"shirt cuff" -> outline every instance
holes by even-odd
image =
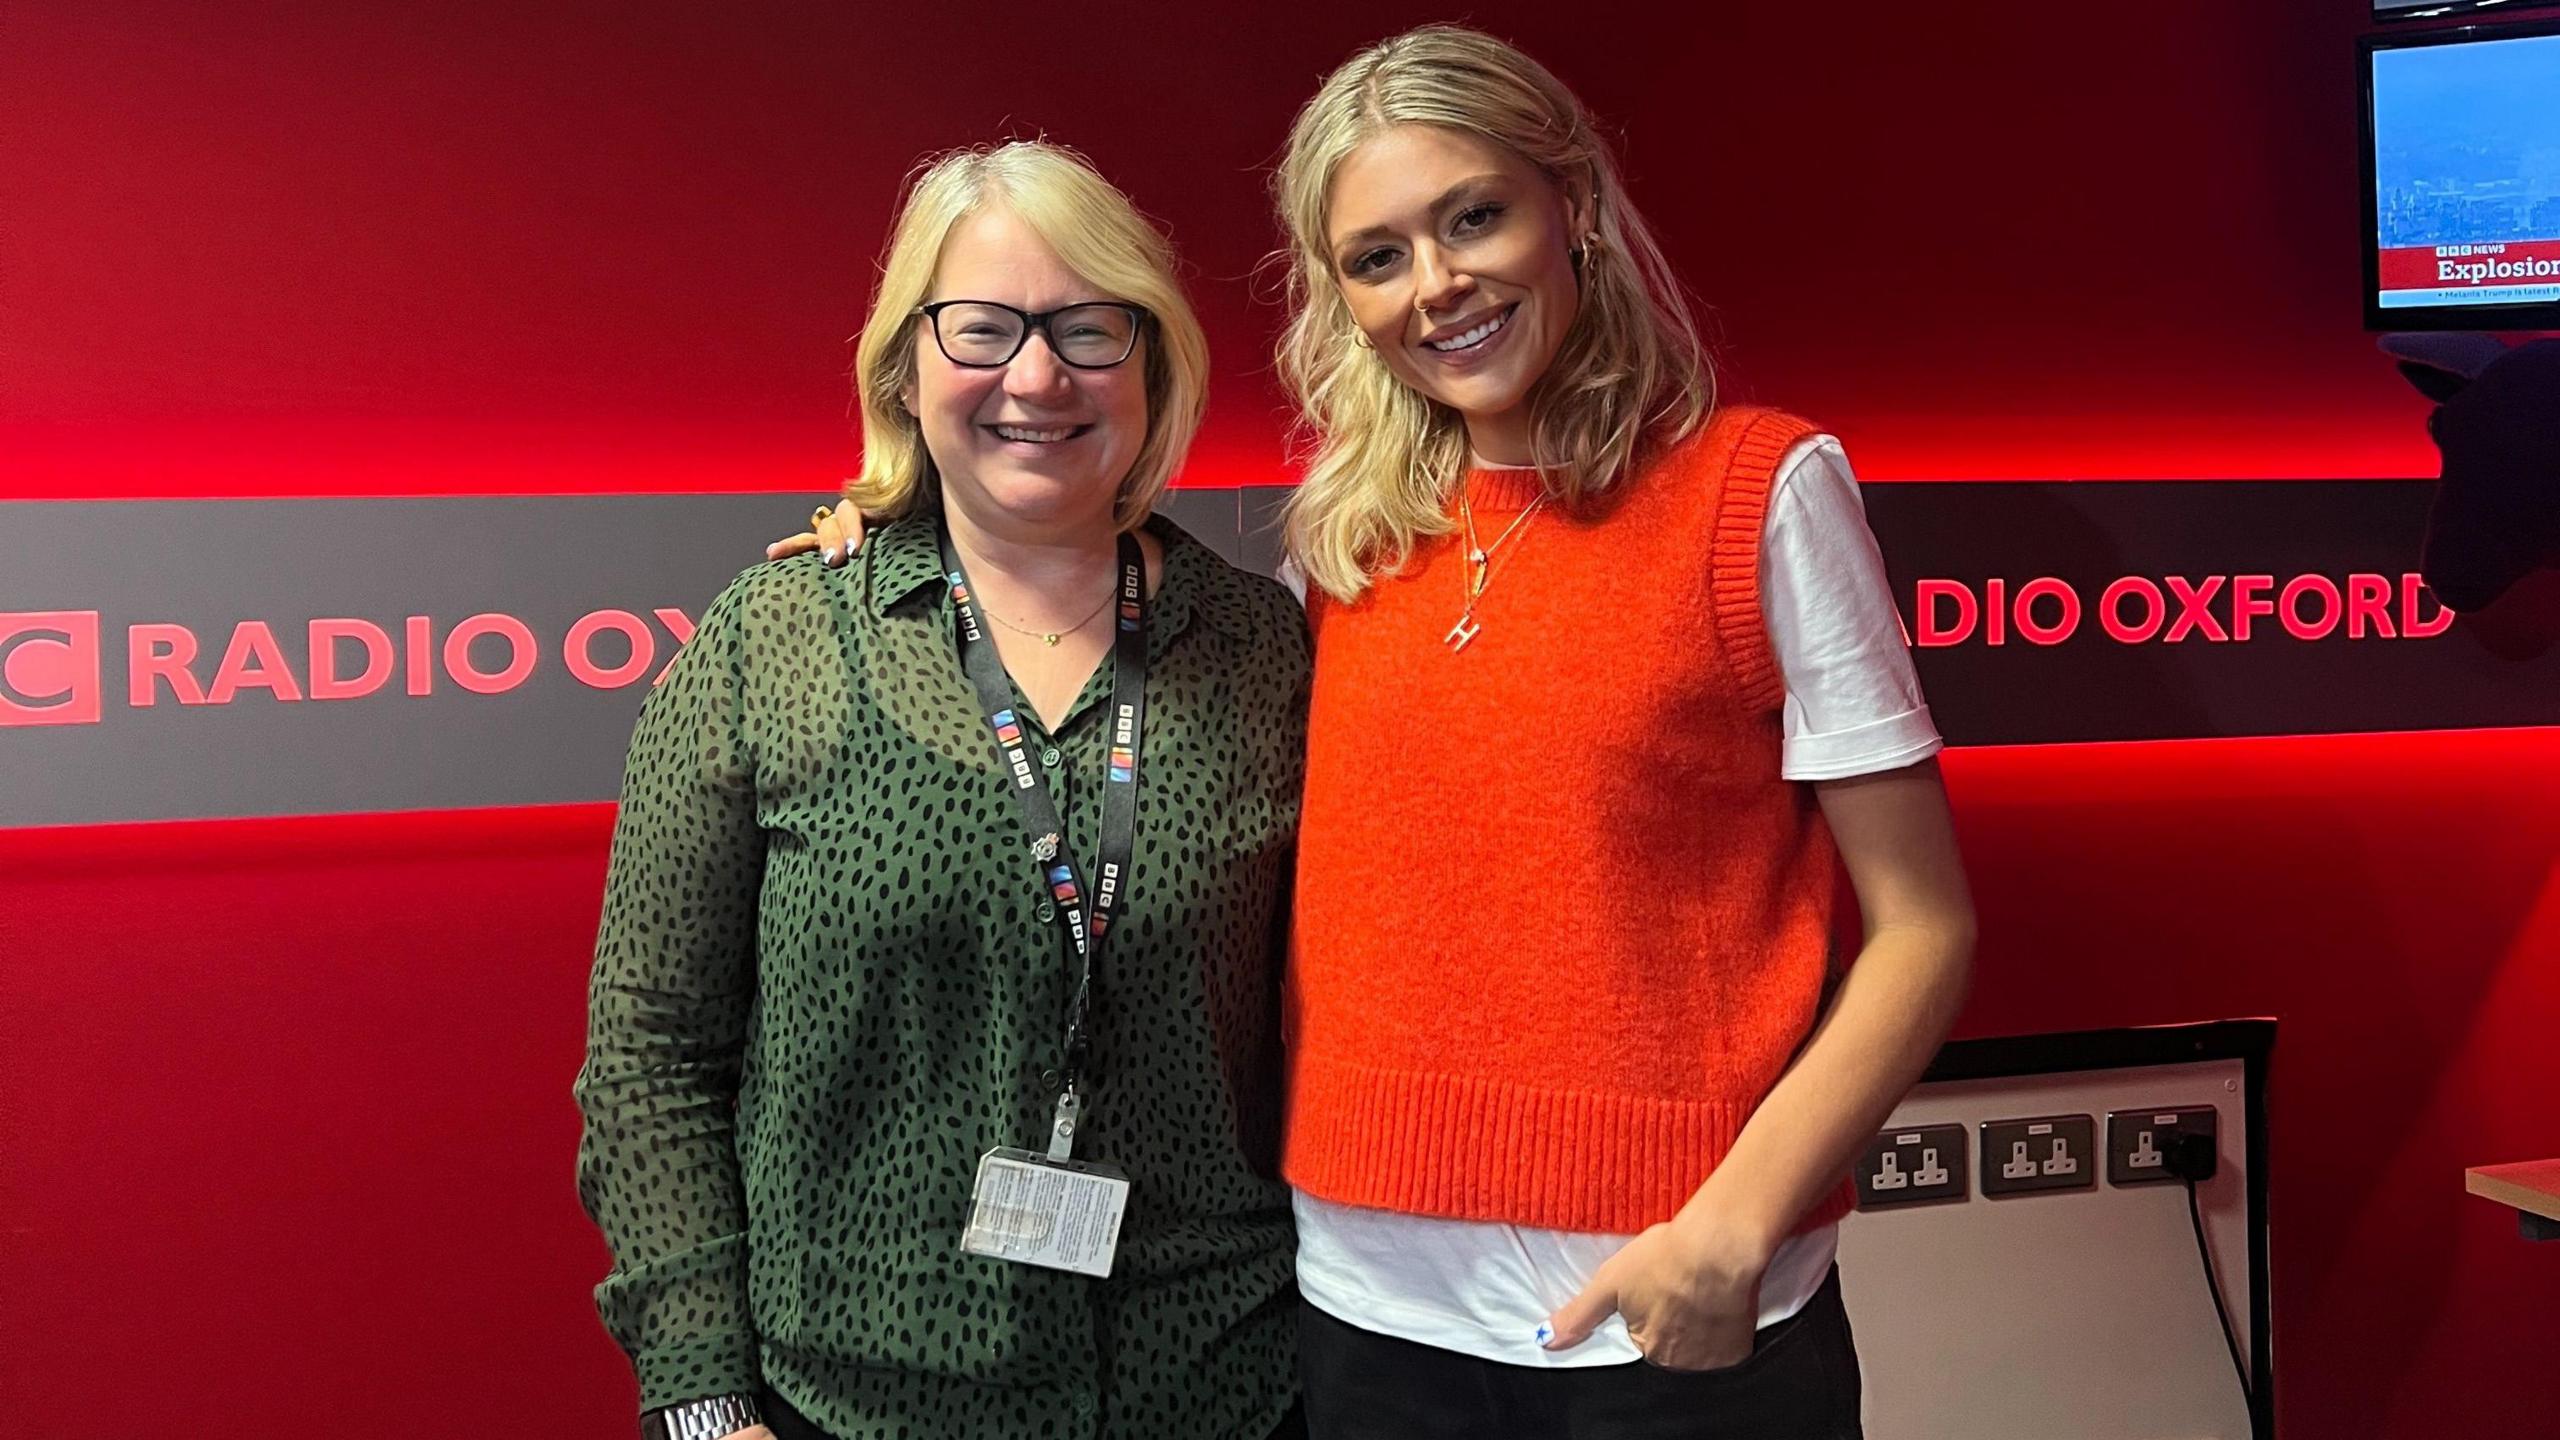
[[[1841,731],[1790,736],[1782,743],[1781,778],[1790,781],[1836,780],[1902,768],[1929,758],[1943,748],[1942,740],[1931,719],[1929,707],[1924,704],[1912,710]]]

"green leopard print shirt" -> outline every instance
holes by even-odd
[[[1288,1193],[1277,1177],[1279,980],[1299,809],[1310,652],[1300,608],[1279,584],[1237,570],[1168,522],[1146,676],[1147,734],[1132,881],[1102,964],[1091,1082],[1077,1155],[1120,1165],[1134,1181],[1114,1273],[1105,1281],[961,1254],[959,1240],[979,1156],[996,1145],[1039,1146],[1054,1102],[1072,966],[958,654],[929,515],[883,526],[842,571],[807,556],[750,569],[724,591],[642,713],[629,754],[594,965],[587,1058],[578,1078],[580,1194],[615,1256],[597,1306],[638,1372],[643,1408],[769,1386],[841,1440],[1262,1437],[1294,1397],[1294,1293]],[[1101,798],[1111,669],[1106,658],[1053,735],[1020,704],[1080,864],[1089,869]]]

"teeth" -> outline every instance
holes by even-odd
[[[1449,352],[1470,347],[1481,342],[1506,325],[1510,311],[1506,310],[1463,333],[1442,341],[1426,342],[1428,347],[1441,352]]]
[[[1032,429],[1014,426],[998,425],[991,428],[1003,439],[1036,443],[1052,443],[1070,437],[1078,427],[1071,426],[1046,429]]]

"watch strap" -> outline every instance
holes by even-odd
[[[762,1423],[760,1408],[754,1395],[734,1394],[683,1402],[644,1413],[641,1428],[641,1440],[714,1440]]]

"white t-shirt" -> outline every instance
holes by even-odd
[[[1764,618],[1785,685],[1781,777],[1792,782],[1837,779],[1911,766],[1942,748],[1905,645],[1879,550],[1866,524],[1856,482],[1837,439],[1821,434],[1798,443],[1780,462],[1764,522],[1761,583]],[[1563,1368],[1629,1363],[1643,1358],[1616,1316],[1573,1350],[1550,1353],[1539,1344],[1539,1330],[1632,1236],[1573,1232],[1417,1215],[1333,1203],[1299,1192],[1295,1197],[1299,1285],[1306,1301],[1359,1328],[1478,1357],[1526,1366]],[[1837,1226],[1825,1226],[1783,1242],[1760,1282],[1760,1326],[1793,1316],[1824,1283],[1836,1254]]]

